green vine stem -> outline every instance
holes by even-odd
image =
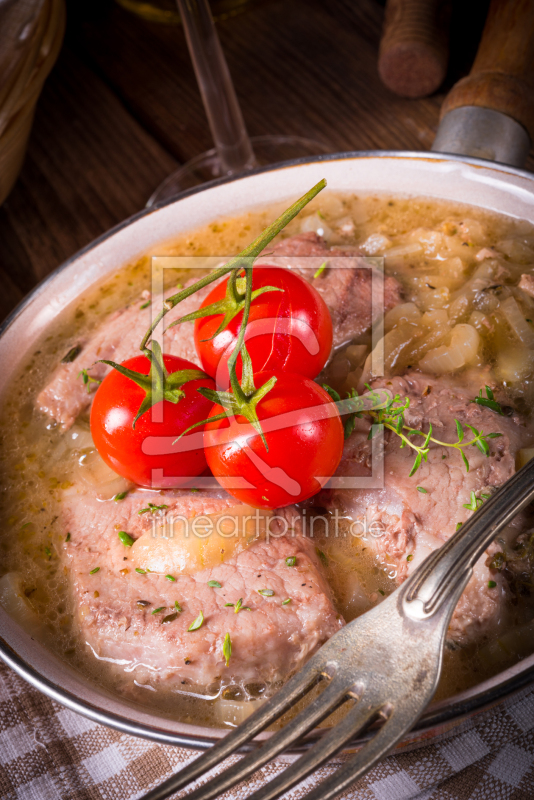
[[[145,351],[155,329],[166,314],[182,301],[204,287],[233,271],[243,267],[243,259],[256,258],[272,240],[326,185],[327,180],[323,179],[287,209],[250,244],[223,266],[200,279],[199,281],[165,300],[162,308],[143,337],[140,347],[141,352]]]

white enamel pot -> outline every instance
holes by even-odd
[[[480,153],[510,164],[522,164],[530,147],[522,112],[512,113],[492,100],[486,100],[486,108],[465,108],[465,102],[452,103],[448,98],[449,110],[439,129],[436,147],[453,154],[397,152],[352,152],[314,158],[261,169],[233,179],[223,179],[188,192],[174,200],[142,212],[120,224],[67,261],[31,292],[0,328],[0,398],[21,363],[28,359],[36,344],[63,311],[76,302],[81,295],[123,266],[145,254],[157,254],[163,243],[222,217],[231,217],[251,209],[296,199],[324,177],[330,190],[362,194],[386,193],[397,196],[423,196],[440,200],[465,203],[534,223],[534,176],[516,167],[453,153]],[[29,683],[53,699],[94,720],[130,734],[142,736],[155,741],[204,749],[227,731],[181,723],[111,693],[95,683],[37,643],[0,607],[0,657]],[[498,703],[510,703],[534,684],[534,655],[464,693],[430,707],[411,734],[400,744],[404,749],[441,736]],[[486,28],[482,50],[497,32],[507,31],[501,7],[510,8],[517,3],[496,1],[491,9],[501,14]],[[520,63],[514,69],[517,74],[523,68]],[[470,79],[478,80],[475,68]],[[473,107],[477,100],[467,96]]]

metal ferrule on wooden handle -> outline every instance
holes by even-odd
[[[436,151],[475,156],[516,166],[523,166],[534,138],[534,0],[492,0],[478,52],[470,74],[455,85],[442,106],[442,120],[432,149]]]

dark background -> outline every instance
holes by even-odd
[[[38,107],[26,162],[16,186],[0,210],[0,319],[39,281],[64,260],[101,233],[143,207],[156,186],[181,163],[213,146],[181,27],[146,22],[117,6],[112,0],[71,0],[67,6],[67,32],[61,56],[46,83]],[[397,98],[380,83],[377,70],[377,55],[383,16],[383,4],[375,0],[256,0],[240,15],[217,23],[250,136],[272,133],[298,134],[330,143],[332,151],[380,149],[424,150],[430,148],[438,123],[440,106],[448,87],[469,70],[478,43],[488,3],[475,0],[454,3],[451,26],[451,57],[447,79],[439,94],[417,101]]]

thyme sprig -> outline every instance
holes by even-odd
[[[488,440],[501,437],[502,433],[492,432],[486,434],[474,426],[467,423],[463,427],[459,420],[455,419],[457,442],[445,442],[433,436],[433,428],[430,422],[428,432],[415,429],[407,425],[405,421],[405,414],[410,406],[410,400],[406,396],[403,401],[399,394],[395,394],[383,408],[369,409],[350,415],[349,420],[364,414],[373,421],[369,432],[368,439],[372,439],[379,431],[389,430],[401,439],[400,449],[409,446],[415,453],[415,459],[409,474],[410,478],[415,474],[423,462],[427,461],[431,443],[439,446],[456,449],[460,454],[467,472],[469,472],[469,462],[464,451],[470,447],[475,447],[487,457],[490,453]],[[350,425],[346,421],[345,431],[348,427],[351,433],[354,426],[354,422]],[[357,392],[353,389],[348,398],[357,396]],[[421,437],[424,442],[418,443],[412,439]],[[468,430],[473,434],[471,438],[465,439]],[[372,395],[373,389],[366,383],[366,387]],[[324,386],[328,392],[329,387]]]
[[[82,381],[86,388],[89,394],[91,390],[91,384],[99,385],[102,381],[92,377],[88,373],[88,369],[91,369],[93,365],[90,368],[80,370],[77,377],[82,377]]]

